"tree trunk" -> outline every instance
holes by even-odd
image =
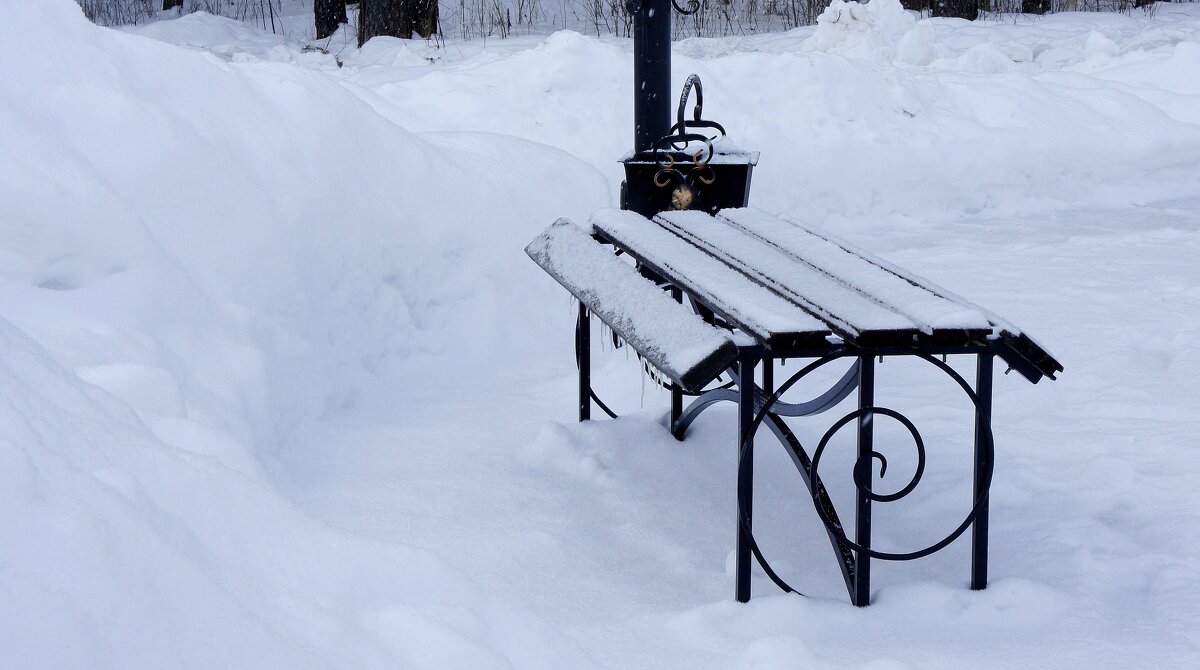
[[[975,20],[978,16],[981,6],[980,0],[933,0],[931,15],[938,17],[946,17],[961,18],[971,20]],[[1027,2],[1030,0],[1023,0]]]
[[[1051,0],[1022,0],[1022,12],[1029,14],[1045,14],[1049,12],[1051,8]]]
[[[170,9],[183,6],[183,0],[163,0],[162,4],[162,8],[164,11]]]
[[[346,0],[314,0],[314,7],[316,39],[325,39],[337,31],[339,25],[347,22]]]
[[[410,39],[413,29],[413,21],[410,14],[410,6],[408,0],[360,0],[358,22],[358,42],[360,47],[374,36],[389,36]]]
[[[358,23],[359,28],[358,39],[360,47],[373,37],[383,35],[409,39],[414,32],[426,39],[437,31],[438,21],[438,0],[360,0]]]
[[[437,32],[439,15],[439,5],[438,0],[413,0],[414,9],[412,15],[414,18],[414,31],[423,38],[427,38]]]

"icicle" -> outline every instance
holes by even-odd
[[[644,409],[645,382],[647,376],[645,373],[645,368],[643,364],[643,373],[641,376],[641,394],[639,404],[639,409]]]

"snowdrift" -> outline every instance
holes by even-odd
[[[497,328],[502,316],[533,313],[512,295],[551,293],[535,275],[513,274],[494,249],[516,248],[554,216],[609,205],[607,184],[592,169],[558,150],[508,138],[458,134],[418,137],[379,116],[360,96],[323,76],[280,63],[229,64],[211,55],[91,26],[71,0],[11,4],[0,57],[8,66],[0,96],[0,306],[0,502],[6,520],[0,526],[0,647],[12,667],[364,667],[414,654],[410,637],[425,620],[423,654],[432,659],[475,658],[487,666],[505,657],[486,643],[489,625],[518,625],[519,612],[487,617],[487,598],[429,553],[375,544],[325,531],[279,496],[263,464],[286,445],[297,422],[353,402],[355,393],[407,360],[450,352],[483,358],[497,347],[521,348]],[[443,627],[420,613],[421,600],[443,608],[469,602],[480,648],[453,637],[444,649],[432,641]],[[513,192],[514,174],[527,183],[556,185],[535,199]],[[405,613],[370,604],[398,600],[417,608]]]

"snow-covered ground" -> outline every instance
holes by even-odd
[[[1016,375],[996,377],[998,459],[992,497],[992,586],[969,592],[965,542],[917,563],[876,564],[872,608],[849,607],[827,543],[788,459],[769,441],[759,451],[756,533],[775,566],[810,598],[779,594],[760,573],[750,605],[732,603],[733,408],[713,409],[680,445],[657,424],[668,399],[641,377],[624,349],[598,355],[597,386],[625,418],[573,424],[572,304],[522,252],[523,245],[552,220],[612,205],[631,136],[630,42],[569,33],[444,45],[386,40],[307,53],[300,42],[199,13],[120,32],[89,25],[71,0],[5,3],[0,64],[0,666],[18,668],[459,668],[1188,667],[1200,664],[1200,415],[1200,5],[1158,5],[1153,15],[1069,14],[988,22],[913,19],[890,0],[835,8],[820,26],[779,34],[678,43],[675,82],[694,70],[705,79],[706,115],[723,122],[740,146],[763,151],[751,198],[757,206],[808,220],[993,309],[1036,335],[1067,367],[1060,380],[1031,387]],[[877,515],[878,544],[901,549],[946,532],[966,512],[969,417],[954,389],[917,366],[886,360],[877,396],[917,419],[931,451],[922,497]],[[826,422],[795,423],[810,443]],[[843,506],[851,486],[826,475]],[[898,442],[892,468],[903,471],[906,444]]]

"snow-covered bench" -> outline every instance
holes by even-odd
[[[591,233],[565,219],[560,219],[527,246],[526,251],[537,263],[567,289],[588,309],[616,332],[646,360],[674,382],[690,391],[698,390],[728,367],[736,358],[737,350],[728,331],[717,329],[671,298],[657,285],[593,239]]]
[[[752,534],[753,447],[756,430],[764,424],[781,440],[804,480],[835,551],[853,604],[869,604],[870,558],[908,560],[932,554],[972,528],[972,589],[986,586],[988,493],[992,472],[991,401],[992,369],[996,356],[1034,383],[1063,369],[1054,358],[1015,326],[961,297],[821,231],[753,209],[725,209],[715,216],[695,211],[668,211],[649,219],[627,210],[601,210],[585,228],[560,219],[528,245],[526,252],[580,301],[580,420],[588,420],[594,394],[590,386],[589,312],[598,316],[672,382],[671,431],[681,440],[698,413],[722,400],[736,401],[739,406],[738,530],[735,596],[744,603],[750,596],[750,558],[753,554],[778,586],[791,590],[760,554]],[[900,413],[874,403],[875,360],[887,356],[915,356],[942,370],[958,384],[974,407],[974,503],[969,514],[946,538],[921,550],[898,553],[871,548],[871,504],[901,499],[914,489],[924,473],[925,447],[916,426]],[[837,430],[852,423],[857,431],[859,455],[852,472],[856,491],[854,540],[848,536],[817,472],[824,450]],[[882,478],[887,458],[873,449],[873,422],[880,415],[897,421],[911,433],[918,455],[916,472],[907,485],[888,495],[872,492],[873,460],[880,461]],[[801,445],[782,418],[818,414],[836,406],[857,390],[858,406],[835,422],[810,454]],[[829,390],[804,403],[783,402],[779,397],[802,378],[833,361],[848,358],[854,362]],[[947,355],[977,356],[976,384],[972,385],[944,361]],[[812,359],[776,389],[774,364],[781,359]],[[725,371],[737,382],[737,388],[700,389]],[[684,394],[697,396],[686,410],[681,406]],[[761,364],[761,383],[754,375]]]

